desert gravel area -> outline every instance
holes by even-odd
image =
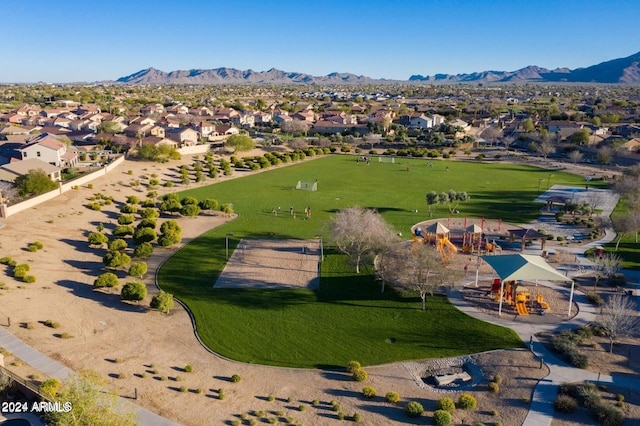
[[[144,280],[151,293],[139,304],[122,303],[118,290],[94,291],[91,284],[103,270],[102,258],[107,249],[88,248],[87,235],[103,222],[107,231],[117,225],[118,207],[130,195],[145,196],[144,182],[152,172],[162,181],[179,179],[173,168],[192,162],[188,156],[166,164],[126,161],[111,173],[94,181],[92,190],[86,186],[67,192],[53,200],[3,220],[4,226],[0,231],[0,254],[30,265],[30,273],[38,278],[35,283],[27,284],[14,280],[2,264],[4,289],[0,290],[0,324],[25,342],[74,370],[93,369],[108,379],[110,388],[123,397],[132,398],[137,391],[138,399],[133,402],[183,425],[230,424],[234,419],[262,417],[257,421],[264,424],[270,418],[310,425],[340,424],[328,401],[337,400],[346,416],[359,412],[367,425],[425,424],[425,417],[412,422],[403,412],[404,402],[417,399],[429,411],[435,410],[435,401],[444,394],[418,384],[410,367],[429,360],[370,367],[368,384],[377,388],[378,396],[372,399],[362,398],[362,383],[355,382],[344,372],[282,368],[245,364],[224,359],[203,348],[195,336],[189,314],[178,304],[168,315],[147,309],[154,291],[154,276],[156,267],[176,249],[157,248],[148,262],[149,272]],[[506,425],[520,425],[527,413],[529,399],[538,380],[548,373],[526,349],[472,355],[482,374],[478,386],[470,390],[478,400],[478,409],[474,411],[457,410],[454,415],[457,424],[501,421]],[[221,215],[202,215],[196,218],[179,218],[184,242],[233,218]],[[86,207],[88,198],[98,192],[115,197],[116,203],[97,212]],[[8,355],[4,359],[7,367],[24,376],[37,374]],[[495,373],[504,378],[501,394],[488,393],[486,386]],[[386,403],[383,395],[396,390],[403,399],[398,405]],[[41,241],[45,248],[34,253],[27,251],[27,246],[34,241]],[[42,323],[47,320],[58,322],[60,327],[53,330]],[[159,187],[158,194],[183,189],[179,185],[170,189]],[[239,383],[231,383],[230,378],[234,373],[243,377]],[[129,184],[133,179],[140,179],[142,187]],[[193,373],[183,371],[186,364],[193,365]],[[124,271],[119,271],[121,282],[126,282]],[[220,389],[224,391],[225,399],[218,398]],[[317,407],[310,404],[314,400],[321,402]],[[60,338],[64,332],[72,337]]]

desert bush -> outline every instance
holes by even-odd
[[[59,323],[52,320],[45,320],[44,323],[44,325],[48,326],[48,327],[56,329],[60,327],[60,325]]]
[[[140,262],[133,262],[130,267],[128,272],[129,276],[135,277],[138,278],[142,278],[147,272],[148,267],[146,262]]]
[[[390,403],[396,403],[400,401],[400,397],[398,393],[398,392],[393,391],[389,391],[385,396],[386,401]]]
[[[606,404],[601,404],[594,408],[594,415],[603,425],[608,426],[618,426],[623,424],[625,419],[624,413],[619,409],[613,406]]]
[[[55,397],[59,389],[60,389],[61,383],[57,378],[49,378],[41,383],[39,387],[39,391],[43,394],[52,398]]]
[[[111,240],[108,244],[108,249],[114,251],[120,251],[126,249],[128,246],[127,242],[123,239],[118,239]]]
[[[35,245],[31,244],[29,246],[28,244],[27,250],[30,252],[36,252],[38,249]]]
[[[134,257],[143,258],[145,258],[149,256],[153,253],[153,245],[148,242],[144,242],[135,247],[135,248],[133,253]]]
[[[368,373],[363,369],[359,369],[355,371],[354,371],[352,375],[353,379],[359,382],[366,381],[368,378]]]
[[[123,300],[138,301],[143,300],[147,293],[147,289],[144,283],[135,281],[133,282],[129,282],[124,285],[121,291],[121,296]]]
[[[363,388],[363,396],[366,398],[374,398],[376,395],[376,389],[371,386],[367,386]]]
[[[158,294],[153,297],[150,303],[150,307],[164,313],[168,313],[174,306],[174,302],[173,295],[162,290],[160,290]],[[184,370],[186,371],[187,366]]]
[[[232,383],[237,383],[241,381],[241,376],[237,374],[233,374],[235,375],[232,375],[230,380],[231,380]]]
[[[588,301],[593,304],[597,306],[601,306],[604,302],[600,295],[594,292],[588,292],[586,295]]]
[[[124,205],[123,205],[120,211],[123,213],[132,214],[137,213],[138,209],[136,206],[130,204],[126,204]]]
[[[123,215],[119,216],[117,221],[119,225],[128,225],[134,222],[135,219],[134,219],[133,215],[129,214],[121,214]]]
[[[568,395],[560,394],[554,402],[554,409],[559,412],[564,413],[570,413],[574,412],[577,408],[577,401],[572,397]]]
[[[361,369],[361,365],[360,362],[356,361],[351,361],[347,364],[346,368],[349,373],[353,373],[356,371]]]
[[[183,393],[187,392],[187,387],[185,386],[180,386],[179,391]]]
[[[492,381],[500,385],[502,384],[503,380],[502,376],[498,375],[495,375]]]
[[[36,282],[36,277],[33,275],[27,275],[23,277],[23,282],[28,283],[32,283]]]
[[[298,406],[298,411],[302,411],[301,412],[306,410],[306,406],[302,404]]]
[[[23,278],[27,275],[27,270],[24,268],[20,266],[16,266],[14,270],[13,271],[13,276],[16,278],[22,279]]]
[[[146,228],[155,229],[157,224],[156,219],[154,218],[146,218],[141,220],[139,224],[137,226],[138,229],[142,228]]]
[[[275,401],[275,396],[273,395],[269,395],[267,398],[268,401],[271,402]]]
[[[112,287],[116,287],[120,283],[118,280],[118,276],[112,272],[106,272],[98,276],[93,283],[93,288]]]
[[[6,256],[1,258],[0,259],[0,264],[3,264],[8,265],[13,259],[10,257]]]
[[[187,364],[186,366],[185,364],[184,371],[188,373],[194,372],[193,371],[193,366],[189,364]]]
[[[126,225],[122,225],[115,227],[113,231],[113,235],[118,237],[123,236],[133,235],[135,231],[136,230],[132,227],[134,226]]]
[[[31,245],[36,247],[37,250],[40,250],[44,248],[44,244],[40,241],[36,241],[31,244]]]
[[[438,400],[437,405],[437,410],[442,410],[450,412],[454,411],[456,407],[454,401],[449,397],[443,397]]]
[[[578,392],[580,405],[586,408],[594,408],[601,404],[602,401],[600,393],[595,385],[589,386],[593,384],[588,384],[579,387]]]
[[[438,426],[447,426],[451,425],[452,421],[451,413],[449,411],[443,410],[437,410],[434,412],[433,419],[434,423]]]
[[[588,357],[584,354],[581,353],[576,350],[574,351],[569,353],[568,356],[570,364],[577,368],[586,369],[588,366]]]
[[[133,237],[134,241],[138,244],[145,242],[150,242],[156,239],[157,235],[154,229],[146,227],[142,227],[144,228],[139,228],[134,231]]]
[[[477,403],[476,399],[471,394],[463,393],[459,396],[458,401],[458,407],[464,409],[471,410],[469,409],[473,409],[476,407]]]
[[[69,332],[64,332],[59,335],[59,337],[62,339],[69,339],[73,337],[73,336],[68,333]]]
[[[500,389],[500,386],[495,382],[490,382],[488,385],[488,390],[493,393],[498,393]]]
[[[356,412],[356,413],[353,414],[352,419],[353,421],[357,423],[361,423],[363,420],[363,419],[362,415]]]
[[[415,401],[410,401],[406,404],[405,409],[405,413],[410,417],[420,417],[424,412],[424,407],[419,402]]]
[[[626,399],[625,398],[623,394],[617,394],[615,398],[616,400],[617,401],[622,402]]]
[[[103,258],[103,262],[107,268],[117,268],[126,265],[130,263],[131,259],[126,253],[118,251],[109,251]]]

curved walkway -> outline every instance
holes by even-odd
[[[503,317],[495,317],[479,311],[464,299],[458,289],[449,293],[449,299],[456,307],[467,314],[483,321],[499,325],[513,329],[524,342],[531,342],[530,349],[535,356],[547,365],[550,371],[547,376],[539,381],[534,390],[530,408],[522,426],[550,426],[554,413],[553,403],[557,395],[558,388],[562,383],[584,381],[604,383],[623,388],[640,388],[640,377],[625,375],[604,375],[572,367],[552,354],[544,345],[535,338],[535,333],[542,332],[556,331],[567,328],[574,328],[594,322],[596,315],[596,307],[588,302],[585,295],[581,293],[575,293],[574,302],[578,304],[579,310],[577,315],[571,319],[560,324],[543,324],[521,323],[510,320]],[[592,264],[583,254],[586,249],[613,241],[616,235],[607,219],[604,237],[598,241],[581,246],[568,248],[566,250],[576,255],[581,265],[588,266]],[[602,218],[608,218],[617,202],[617,197],[611,196],[603,210]],[[623,271],[624,274],[636,282],[640,276],[638,271]],[[550,282],[544,284],[563,293],[568,293],[568,289]],[[578,271],[566,269],[564,274],[570,277],[575,276]],[[496,274],[480,276],[485,280],[490,280],[494,278]],[[540,254],[539,250],[530,254]]]

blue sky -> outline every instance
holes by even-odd
[[[111,80],[151,67],[167,71],[182,69],[230,67],[245,70],[263,71],[272,68],[315,75],[325,75],[332,72],[350,72],[375,78],[408,79],[412,74],[459,73],[489,70],[511,71],[530,65],[578,68],[640,52],[640,2],[636,0],[485,0],[432,1],[428,0],[319,0],[313,1],[235,0],[112,0],[96,2],[69,0],[3,0],[0,30],[4,44],[4,59],[0,63],[0,82],[65,82]]]

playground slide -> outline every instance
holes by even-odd
[[[536,298],[537,302],[539,303],[541,308],[545,310],[549,310],[550,308],[550,306],[544,300],[541,294],[538,294]]]
[[[456,246],[448,239],[446,239],[443,241],[443,245],[447,248],[450,253],[456,253],[458,250]]]
[[[524,302],[517,302],[516,305],[516,307],[518,315],[529,315],[527,308]]]

